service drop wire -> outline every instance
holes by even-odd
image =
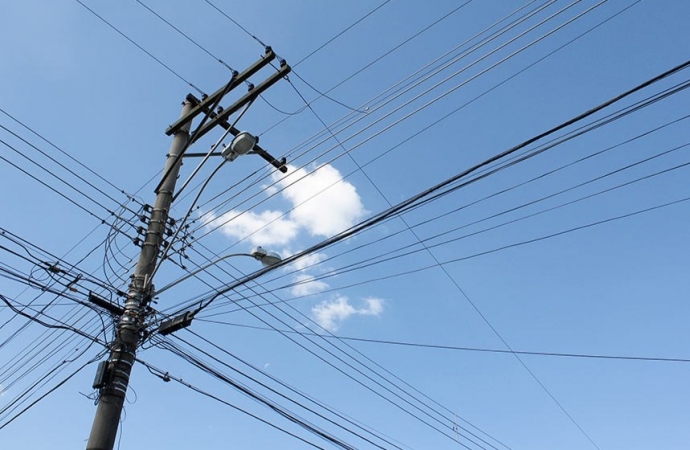
[[[372,99],[364,103],[360,108],[364,108],[368,104],[373,105],[376,100],[383,97],[385,101],[385,94],[389,93],[409,80],[434,64],[442,60],[442,59],[470,42],[509,18],[518,12],[525,8],[525,5],[499,21],[481,31],[457,46],[452,50],[446,53],[425,66],[389,88]],[[489,42],[530,17],[540,11],[547,6],[543,6],[538,9],[529,13],[528,15],[512,23],[509,27],[497,34],[484,40],[480,43],[475,45],[470,49],[455,57],[449,62],[443,63],[442,67],[438,67],[430,72],[420,81],[411,86],[408,85],[404,92],[397,94],[391,100],[384,103],[383,106],[423,82],[427,80],[434,75],[447,68],[451,65],[456,61]],[[317,133],[317,134],[307,139],[287,152],[295,151],[306,146],[309,142],[319,138],[322,133]],[[330,125],[331,128],[338,126],[338,124],[348,120],[349,115],[347,115]],[[283,122],[281,121],[263,132],[258,134],[261,136]],[[348,80],[346,79],[329,90],[335,89],[338,86]],[[226,200],[220,204],[219,207],[229,202]],[[345,130],[343,129],[335,133],[337,134]],[[347,126],[345,129],[355,124],[354,123]],[[319,145],[321,142],[319,144],[315,144],[312,149]],[[553,3],[556,0],[552,0],[549,4]],[[377,105],[376,110],[381,109]],[[372,110],[367,112],[370,113],[374,111]],[[208,203],[217,197],[213,198]]]
[[[465,170],[441,182],[354,226],[332,237],[310,247],[305,250],[285,259],[281,262],[272,266],[258,270],[242,278],[218,291],[205,302],[201,303],[192,314],[196,314],[204,309],[218,297],[271,271],[292,263],[301,258],[341,241],[406,210],[444,188],[477,171],[519,151],[540,140],[579,122],[636,93],[654,84],[690,67],[690,59],[580,114],[562,123],[527,140],[476,164]]]
[[[220,169],[227,161],[224,157],[223,160],[208,177],[204,183],[200,188],[184,217],[180,222],[176,230],[161,255],[159,260],[148,279],[147,286],[150,286],[155,275],[162,264],[171,248],[192,212],[201,195],[211,180]],[[230,127],[228,127],[222,135],[212,147],[187,180],[177,193],[172,197],[173,202],[206,162],[222,143],[230,132],[243,116],[255,100],[251,100],[244,109],[238,116]],[[194,135],[189,139],[193,139]]]
[[[411,112],[407,114],[351,147],[349,151],[359,147],[379,136],[393,127],[398,125],[416,114],[487,72],[566,26],[589,12],[603,3],[601,2],[553,29],[492,65],[443,93]],[[518,39],[574,5],[573,3],[543,20],[538,24],[531,27],[497,48],[482,56],[411,99],[387,113],[343,140],[338,144],[331,147],[312,159],[312,163],[320,157],[343,145],[402,109],[440,86],[514,41]],[[303,155],[331,139],[330,135],[299,155]],[[330,159],[327,163],[334,161],[344,155],[347,151]],[[224,224],[221,224],[206,232],[202,237],[219,228]],[[355,123],[335,132],[335,134],[339,134]],[[392,101],[392,99],[376,108],[381,108]]]
[[[552,140],[541,147],[511,162],[505,166],[499,166],[483,174],[469,180],[442,193],[421,202],[414,207],[409,209],[408,211],[419,207],[432,200],[455,190],[463,187],[511,165],[550,149],[565,142],[616,120],[673,94],[690,87],[690,82],[686,82],[677,85],[670,89],[658,95],[649,98],[644,101],[626,108],[613,115],[607,116],[599,121],[574,131],[561,138]],[[528,181],[498,192],[444,214],[444,216],[476,204],[489,198],[496,196],[523,185],[541,178],[576,163],[613,149],[657,131],[669,125],[677,123],[690,117],[690,115],[686,115],[669,123],[646,132],[613,146],[583,158],[573,163],[567,164],[547,173],[538,176]],[[534,203],[550,198],[601,178],[600,176],[586,182],[582,183],[560,192],[546,196],[539,200],[530,202],[523,205],[453,229],[433,236],[422,241],[423,242],[431,240],[453,231],[457,231],[468,226],[473,225]],[[658,157],[685,147],[690,144],[687,143],[680,146],[674,147],[659,154],[653,157]],[[652,158],[648,158],[604,175],[608,176],[635,165],[643,163]],[[429,219],[413,226],[413,228],[434,221],[443,216]],[[414,243],[397,249],[396,251],[400,251],[418,244]],[[348,253],[361,248],[370,244],[363,245],[344,252]],[[384,255],[379,255],[369,260],[377,259],[391,254],[391,253]],[[292,283],[293,284],[283,285],[279,289],[290,287],[296,284]],[[348,268],[344,267],[330,273],[335,274],[340,274],[339,270]],[[673,167],[673,170],[682,167],[688,164],[684,164],[679,166]],[[330,261],[336,257],[331,257],[321,262]],[[296,272],[285,273],[284,277]],[[356,265],[369,261],[359,261]],[[637,181],[647,178],[647,176],[636,180]],[[665,173],[667,170],[655,174]],[[626,186],[627,183],[618,187]],[[395,234],[385,237],[386,239]],[[493,227],[482,231],[493,229]],[[445,244],[451,241],[444,241]],[[324,277],[315,278],[318,280]],[[472,234],[463,236],[464,238]],[[279,278],[274,278],[271,282]]]

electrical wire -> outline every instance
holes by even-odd
[[[183,77],[177,72],[143,47],[107,20],[86,5],[80,0],[74,0],[79,4],[105,24],[140,50],[176,77],[197,91],[200,95],[205,95],[205,93],[191,82]]]
[[[510,355],[514,353],[521,355],[565,358],[631,361],[648,362],[677,363],[690,363],[690,359],[686,358],[646,356],[622,355],[616,355],[589,353],[575,353],[561,352],[510,350],[491,348],[448,345],[366,338],[337,335],[323,335],[328,339],[334,339],[358,342],[417,348],[486,353],[506,354]],[[227,326],[264,331],[277,332],[272,328],[201,318],[197,318],[198,322],[203,322]],[[287,333],[295,333],[311,335],[316,335],[316,333],[294,331],[290,330],[280,330]]]

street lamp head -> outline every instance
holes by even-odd
[[[278,253],[272,252],[268,252],[260,246],[253,250],[251,255],[256,259],[262,263],[265,267],[269,267],[279,263],[283,260]]]
[[[238,157],[246,154],[250,152],[258,142],[258,137],[254,136],[246,131],[243,131],[236,135],[230,145],[222,150],[222,156],[228,161],[233,161]]]

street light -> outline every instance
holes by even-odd
[[[283,260],[278,253],[272,252],[267,252],[266,250],[259,246],[252,251],[252,253],[235,253],[226,255],[201,267],[179,279],[169,284],[158,290],[156,290],[155,295],[159,295],[161,293],[194,276],[220,262],[231,257],[244,256],[252,257],[262,263],[263,267],[269,267],[279,263]]]
[[[221,261],[232,257],[241,256],[249,256],[259,261],[266,267],[272,266],[281,262],[282,258],[275,252],[268,252],[261,247],[257,247],[250,253],[237,253],[226,255],[208,264],[203,266],[183,277],[157,291],[156,295],[168,289],[216,264]],[[174,332],[187,327],[190,325],[194,317],[199,310],[194,311],[188,311],[184,313],[163,321],[158,328],[159,335],[168,335]]]
[[[258,138],[248,132],[244,131],[236,135],[229,146],[224,148],[222,152],[222,155],[225,160],[232,162],[238,157],[246,154],[253,150],[258,141]]]

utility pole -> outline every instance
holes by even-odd
[[[241,73],[233,71],[232,77],[226,85],[214,93],[199,100],[190,94],[184,102],[180,118],[166,130],[166,134],[175,136],[166,160],[163,177],[155,190],[156,198],[150,216],[138,261],[128,289],[126,302],[123,308],[90,294],[89,301],[115,315],[120,317],[108,360],[102,361],[99,365],[93,387],[99,389],[99,400],[86,450],[112,450],[116,439],[121,414],[133,365],[136,359],[136,352],[140,342],[145,335],[147,314],[151,311],[149,304],[155,292],[152,279],[155,274],[160,253],[167,227],[170,207],[174,197],[176,183],[187,148],[218,125],[237,137],[241,133],[226,120],[230,115],[249,105],[268,88],[279,80],[287,76],[291,69],[284,60],[280,60],[280,67],[256,87],[246,80],[277,58],[271,47],[266,47],[266,52],[260,59]],[[228,92],[245,82],[249,85],[249,91],[227,108],[213,111]],[[250,153],[257,154],[281,172],[287,171],[284,158],[277,160],[257,144]],[[190,138],[190,131],[192,120],[203,112],[206,116]],[[190,324],[191,319],[175,322],[164,335]]]
[[[131,278],[125,307],[116,331],[115,341],[111,349],[110,357],[102,367],[103,385],[100,390],[100,397],[87,446],[87,450],[111,450],[114,446],[131,371],[135,361],[136,353],[143,329],[146,308],[150,301],[153,285],[149,279],[156,265],[160,248],[166,228],[169,211],[180,167],[182,163],[181,154],[188,142],[190,123],[185,123],[175,134],[165,165],[164,176],[156,197],[135,271]],[[192,108],[192,103],[184,101],[181,117],[188,116]]]

